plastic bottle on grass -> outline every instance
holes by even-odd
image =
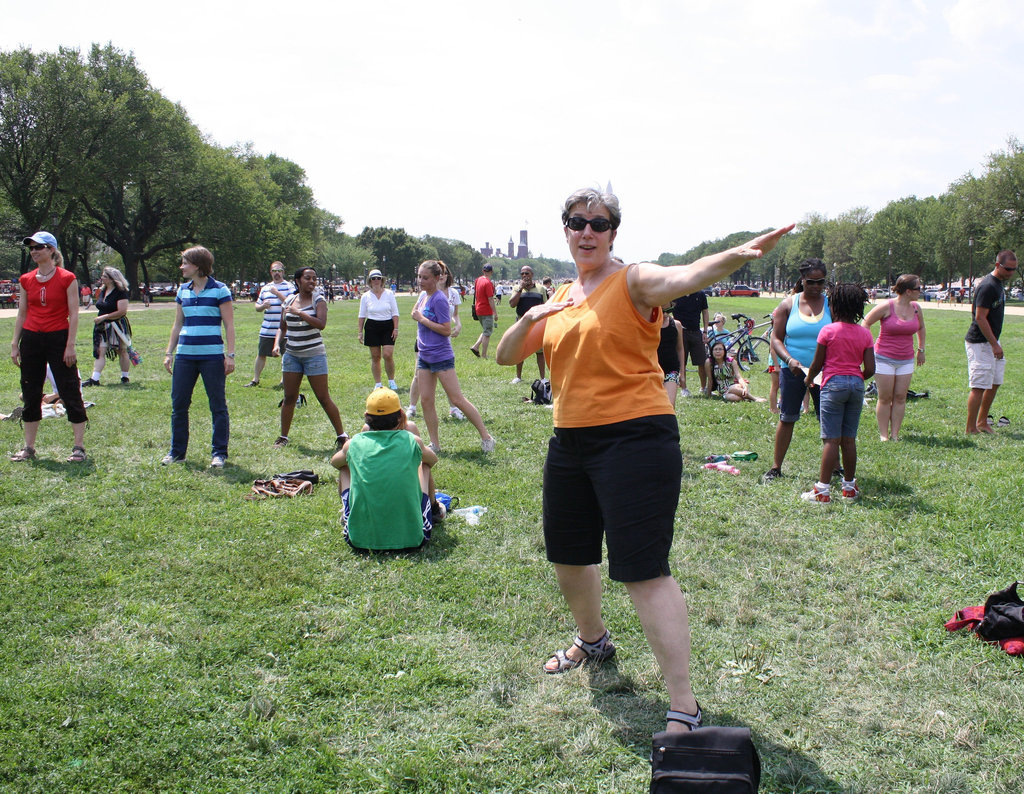
[[[757,460],[758,454],[753,451],[736,451],[731,454],[731,459],[739,461],[752,461]]]
[[[453,511],[455,515],[463,517],[469,525],[478,525],[482,514],[486,513],[488,508],[484,506],[474,505],[457,509]]]

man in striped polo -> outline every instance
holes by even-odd
[[[284,279],[284,265],[279,261],[274,261],[270,267],[272,281],[261,287],[254,309],[265,314],[259,332],[259,347],[254,369],[254,378],[244,387],[256,387],[260,382],[260,377],[266,363],[267,356],[272,356],[275,339],[280,324],[283,303],[294,291],[293,285]]]

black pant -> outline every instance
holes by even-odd
[[[41,405],[47,363],[51,369],[58,393],[65,406],[67,419],[74,424],[82,423],[87,421],[77,369],[66,365],[63,358],[68,339],[68,329],[49,332],[36,332],[23,329],[19,345],[21,360],[21,375],[20,380],[24,405],[23,422],[36,422],[42,419]]]

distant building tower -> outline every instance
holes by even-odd
[[[510,237],[507,248],[508,252],[508,258],[511,259],[515,258],[514,253],[515,255],[515,248],[513,239]]]
[[[520,240],[517,252],[516,258],[519,259],[529,258],[528,241],[528,234],[527,230],[520,230]]]
[[[489,258],[493,256],[494,250],[490,245],[488,240],[480,250],[481,254],[485,257]]]

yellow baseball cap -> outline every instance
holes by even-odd
[[[395,413],[402,410],[402,408],[399,397],[393,390],[386,388],[377,388],[368,397],[366,403],[366,413],[371,415],[380,416],[384,416]]]

